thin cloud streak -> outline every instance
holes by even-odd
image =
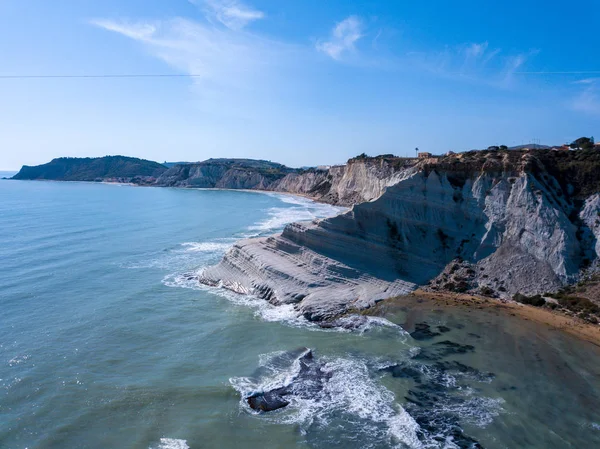
[[[600,115],[600,79],[594,78],[581,80],[575,83],[585,87],[575,97],[570,104],[571,108],[576,111],[594,115]]]
[[[208,19],[212,19],[217,21],[228,28],[234,30],[240,30],[244,28],[249,24],[254,21],[262,19],[266,17],[265,13],[248,6],[237,0],[188,0],[193,4],[202,8],[205,12]]]
[[[94,26],[123,35],[132,39],[140,41],[146,41],[150,40],[157,30],[157,25],[154,23],[144,22],[146,23],[139,23],[123,21],[116,21],[101,19],[94,19],[89,22]]]
[[[536,50],[515,55],[503,55],[500,48],[491,48],[487,41],[479,43],[470,43],[453,47],[447,47],[440,51],[408,52],[406,61],[399,61],[406,65],[435,75],[444,78],[481,84],[486,84],[498,88],[506,89],[514,86],[514,76],[519,68],[525,65],[532,55],[537,54]]]
[[[193,91],[200,96],[200,102],[204,110],[219,111],[226,115],[247,115],[257,104],[261,104],[276,96],[276,92],[295,82],[285,74],[302,63],[304,56],[303,50],[293,45],[271,40],[252,34],[181,18],[177,18],[163,21],[151,22],[114,21],[103,19],[90,21],[93,25],[129,38],[140,43],[146,51],[167,64],[177,71],[192,75]]]

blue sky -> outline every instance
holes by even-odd
[[[17,169],[23,164],[39,164],[59,156],[96,156],[122,154],[161,161],[202,160],[211,157],[248,157],[274,160],[293,166],[339,163],[358,153],[412,155],[415,147],[436,153],[486,147],[493,144],[519,145],[535,138],[555,145],[585,135],[600,135],[600,1],[578,0],[569,3],[511,0],[502,2],[458,1],[226,0],[76,0],[68,1],[0,0],[0,75],[194,74],[195,78],[0,79],[0,169]]]

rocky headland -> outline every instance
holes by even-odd
[[[383,300],[403,295],[420,287],[426,291],[466,293],[561,309],[595,323],[600,311],[596,286],[600,251],[600,151],[593,149],[566,151],[515,149],[493,149],[419,159],[384,155],[376,157],[358,156],[339,166],[295,170],[274,162],[243,159],[210,159],[204,162],[175,164],[169,167],[133,158],[57,159],[40,167],[24,167],[15,179],[112,180],[150,186],[202,188],[250,189],[303,195],[318,201],[351,207],[348,211],[332,218],[288,225],[281,234],[237,242],[219,264],[198,274],[199,282],[257,296],[277,305],[290,304],[309,320],[325,323],[349,312],[366,309]]]
[[[358,200],[348,212],[324,220],[289,224],[280,235],[242,241],[235,245],[217,266],[205,270],[199,277],[200,282],[224,287],[240,293],[257,295],[274,304],[293,304],[297,311],[310,320],[327,321],[347,312],[367,308],[382,300],[404,294],[420,286],[432,290],[471,293],[508,299],[542,297],[544,302],[552,303],[552,296],[564,295],[565,289],[587,278],[598,269],[600,218],[600,154],[593,150],[562,152],[545,150],[472,151],[471,152],[417,161],[381,157],[350,161],[338,179],[354,179],[340,198],[348,198],[348,192]],[[598,312],[597,299],[586,299],[575,313],[593,321]],[[329,183],[327,193],[331,196],[342,183]]]
[[[159,163],[142,159],[122,156],[106,156],[97,158],[72,158],[68,157],[56,158],[46,164],[35,166],[25,166],[11,179],[22,180],[44,180],[67,181],[110,182],[122,182],[140,184],[152,184],[167,168]]]

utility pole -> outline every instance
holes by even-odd
[[[418,155],[419,151],[418,146],[416,149],[415,147],[416,157],[417,159],[418,157]]]

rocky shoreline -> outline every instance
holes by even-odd
[[[548,329],[563,332],[594,345],[600,348],[600,326],[575,316],[571,316],[559,311],[546,308],[541,308],[519,303],[515,301],[495,299],[477,295],[461,294],[446,292],[432,292],[419,289],[408,295],[394,298],[379,304],[373,308],[362,312],[369,316],[383,316],[389,314],[395,309],[408,307],[429,310],[448,308],[459,308],[467,310],[486,310],[500,314],[508,319],[518,319],[535,323]]]
[[[298,314],[312,321],[328,321],[349,311],[371,308],[380,301],[404,295],[420,287],[433,292],[465,293],[540,305],[555,304],[592,323],[600,317],[600,298],[592,293],[581,299],[579,291],[565,291],[600,269],[600,152],[593,150],[562,152],[547,150],[487,150],[418,159],[386,155],[375,157],[360,156],[349,160],[346,165],[309,169],[292,169],[276,163],[243,159],[218,159],[157,169],[153,162],[114,157],[106,167],[104,158],[83,160],[59,159],[40,167],[27,167],[15,178],[44,179],[62,173],[79,180],[86,173],[112,175],[112,180],[119,180],[120,167],[144,167],[151,176],[133,177],[129,181],[135,185],[198,188],[242,189],[299,195],[330,204],[352,207],[346,212],[326,219],[288,225],[280,235],[237,242],[219,264],[197,275],[198,282],[260,297],[276,305],[293,304]]]
[[[436,291],[474,294],[508,300],[518,297],[526,298],[556,292],[576,282],[597,265],[600,233],[600,194],[590,187],[586,179],[578,184],[576,178],[563,179],[557,172],[556,161],[548,160],[548,154],[523,151],[503,152],[490,151],[442,158],[399,169],[390,183],[375,200],[356,203],[349,211],[330,218],[307,223],[291,223],[280,235],[238,242],[219,264],[206,270],[198,276],[199,282],[214,286],[219,285],[239,293],[255,295],[276,305],[293,303],[297,313],[313,321],[327,321],[348,311],[366,309],[383,300],[406,294],[420,286]],[[592,304],[583,313],[595,310]]]

